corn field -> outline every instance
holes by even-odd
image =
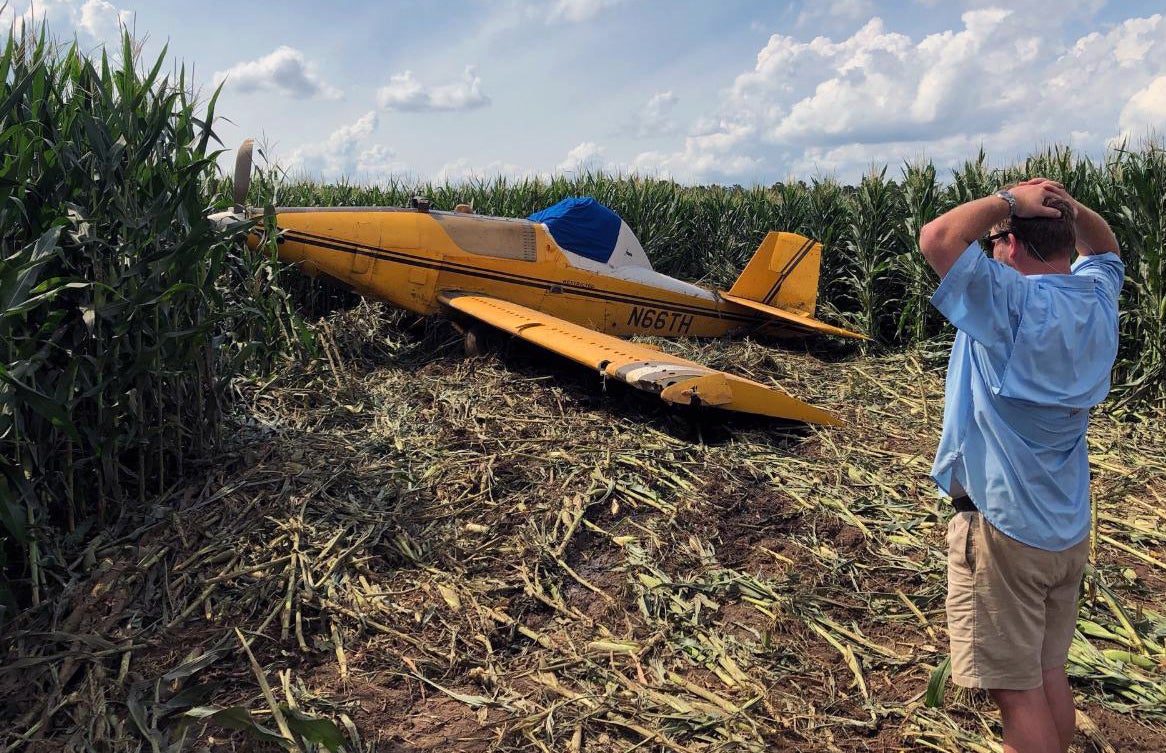
[[[981,152],[951,174],[919,161],[871,169],[854,187],[823,178],[746,188],[597,174],[437,185],[402,181],[370,186],[291,179],[270,165],[252,182],[251,205],[401,206],[423,194],[440,210],[468,202],[478,213],[522,217],[568,196],[592,195],[626,219],[660,272],[720,287],[729,286],[768,230],[791,230],[824,242],[819,315],[871,335],[875,344],[784,351],[758,342],[653,342],[686,357],[777,385],[846,417],[846,427],[795,428],[750,418],[708,419],[681,415],[513,345],[485,358],[460,358],[457,337],[442,323],[409,326],[405,316],[324,288],[213,229],[204,217],[230,205],[231,183],[216,171],[215,94],[200,103],[182,69],[164,76],[165,54],[146,66],[128,36],[116,55],[87,56],[40,33],[10,35],[0,60],[0,137],[4,174],[0,215],[0,631],[0,750],[61,746],[105,750],[253,749],[383,751],[997,751],[998,719],[981,695],[944,689],[943,509],[926,477],[942,411],[942,372],[949,330],[927,301],[937,282],[917,250],[918,229],[950,207],[1032,174],[1055,178],[1112,223],[1127,266],[1114,394],[1090,429],[1095,508],[1093,553],[1069,668],[1082,710],[1075,751],[1166,748],[1166,642],[1163,483],[1166,150],[1153,142],[1091,160],[1059,146],[1002,169]]]

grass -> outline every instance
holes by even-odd
[[[735,415],[694,421],[629,390],[603,391],[590,375],[567,364],[549,364],[520,345],[485,358],[462,359],[454,333],[439,323],[410,328],[408,320],[365,303],[318,325],[330,358],[238,384],[228,450],[200,472],[201,483],[159,499],[148,516],[109,531],[89,546],[59,604],[25,612],[12,624],[0,684],[8,697],[0,745],[14,750],[80,733],[118,750],[177,743],[256,745],[282,737],[307,750],[319,744],[296,729],[331,729],[353,750],[427,751],[997,750],[998,720],[983,696],[949,688],[939,709],[923,702],[932,673],[944,660],[943,510],[926,478],[942,412],[942,348],[862,358],[847,352],[793,353],[754,343],[659,343],[692,359],[721,362],[845,415],[845,428],[802,428]],[[1086,719],[1075,750],[1103,750],[1102,740],[1142,750],[1165,745],[1164,598],[1162,415],[1122,421],[1102,408],[1090,433],[1098,530],[1069,671]]]

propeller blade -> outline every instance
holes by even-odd
[[[240,147],[237,154],[234,178],[234,193],[235,211],[240,212],[244,211],[244,204],[249,187],[251,177],[252,161],[253,139],[246,139]]]

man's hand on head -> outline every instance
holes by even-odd
[[[1015,187],[1011,191],[1016,200],[1015,215],[1022,218],[1060,218],[1062,214],[1060,209],[1048,206],[1049,202],[1056,200],[1067,201],[1072,208],[1073,200],[1060,184],[1046,179],[1034,179],[1019,184]]]
[[[996,195],[970,201],[952,209],[928,223],[920,230],[919,247],[925,258],[940,277],[944,277],[968,246],[1008,220],[1010,214],[1020,218],[1062,218],[1061,208],[1048,205],[1054,202],[1069,206],[1078,236],[1078,252],[1084,254],[1111,250],[1116,252],[1117,244],[1111,230],[1097,214],[1072,198],[1061,183],[1045,178],[1039,177],[1022,181],[1010,189],[1013,200],[1005,203]]]
[[[1078,250],[1079,255],[1088,255],[1107,252],[1119,253],[1117,239],[1109,225],[1100,215],[1071,196],[1061,183],[1043,177],[1038,177],[1021,182],[1012,190],[1019,206],[1020,201],[1018,189],[1026,190],[1030,186],[1035,186],[1068,203],[1072,210],[1077,234]]]

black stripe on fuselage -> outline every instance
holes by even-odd
[[[765,297],[761,302],[770,306],[773,299],[779,291],[781,287],[801,261],[806,257],[816,241],[811,239],[806,241],[790,259],[779,273],[777,279]]]
[[[369,257],[437,271],[445,271],[548,291],[556,288],[583,297],[628,304],[646,306],[687,314],[693,314],[743,323],[754,322],[763,317],[725,312],[715,308],[715,303],[710,301],[710,308],[705,308],[658,299],[573,286],[554,281],[461,264],[455,262],[430,260],[403,252],[364,246],[334,238],[307,233],[296,230],[283,230],[282,237],[288,241],[345,253],[352,253]]]

